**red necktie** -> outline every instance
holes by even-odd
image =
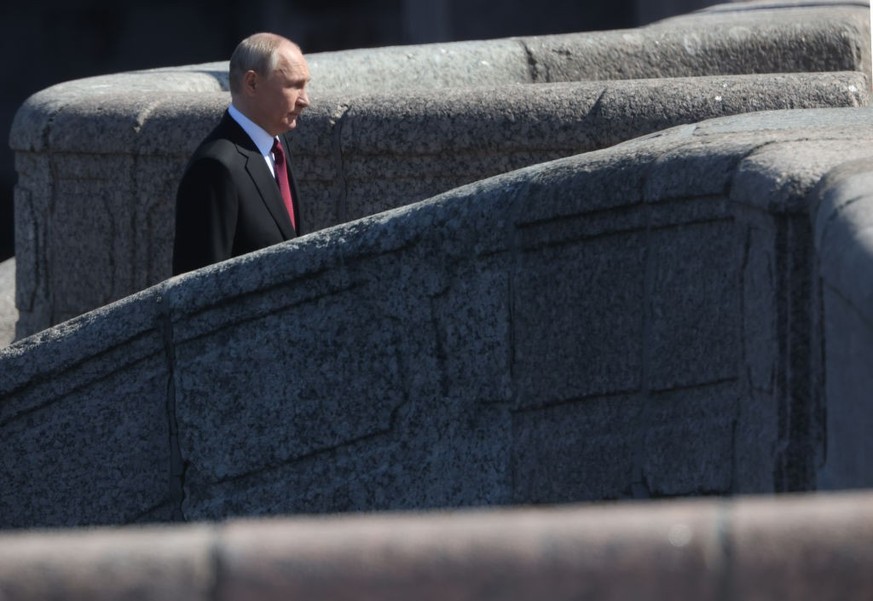
[[[296,223],[294,213],[294,208],[283,147],[278,139],[274,139],[272,150],[274,161],[277,183],[286,209],[289,215],[293,229],[297,231]]]

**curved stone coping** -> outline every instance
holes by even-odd
[[[873,316],[868,308],[873,300],[873,278],[864,277],[867,271],[866,267],[873,258],[873,200],[869,192],[873,176],[870,165],[863,160],[846,163],[833,171],[820,183],[817,191],[818,207],[815,224],[816,244],[820,251],[826,277],[825,284],[831,288],[865,320]]]
[[[353,97],[326,95],[303,117],[293,140],[304,221],[312,231],[427,198],[460,185],[536,163],[599,148],[668,127],[733,113],[771,109],[866,105],[869,101],[865,76],[857,71],[537,84],[445,90],[438,95],[423,91]],[[107,105],[102,98],[85,96],[70,102],[44,135],[52,153],[18,153],[18,280],[19,334],[27,335],[161,281],[170,275],[176,181],[195,144],[211,129],[228,102],[224,92],[160,98],[132,96],[128,102]]]
[[[335,178],[346,160],[357,155],[438,155],[447,152],[480,153],[500,144],[509,152],[545,149],[566,153],[593,150],[674,125],[737,113],[788,108],[823,108],[868,105],[870,96],[864,73],[854,71],[818,73],[780,73],[567,82],[543,84],[466,87],[443,90],[437,95],[426,89],[351,96],[333,92],[324,94],[301,118],[300,126],[291,136],[300,161],[339,153],[336,165],[304,165],[301,179]],[[64,98],[62,112],[53,115],[48,128],[40,132],[40,145],[19,151],[127,155],[169,155],[187,158],[225,110],[229,99],[226,92],[206,89],[196,94],[142,95],[123,85],[93,94],[86,92]],[[355,172],[339,176],[355,179]]]
[[[502,599],[508,601],[618,598],[641,601],[669,599],[716,601],[766,599],[867,601],[873,593],[873,495],[868,493],[618,504],[539,509],[385,515],[334,516],[326,519],[276,519],[174,527],[0,534],[0,589],[10,599],[191,599],[236,599],[386,600]]]
[[[634,29],[514,38],[502,40],[360,50],[311,55],[316,89],[338,93],[371,93],[383,85],[399,88],[429,88],[590,80],[641,79],[751,73],[858,70],[869,74],[869,29],[865,2],[834,2],[827,5],[814,0],[761,6],[730,3]]]
[[[870,304],[857,303],[856,331],[833,321],[852,313],[817,293],[816,277],[852,300],[868,288],[870,271],[853,247],[864,247],[864,237],[819,233],[816,258],[809,226],[822,177],[849,167],[860,172],[873,155],[873,110],[845,109],[753,113],[679,127],[598,151],[527,168],[467,186],[423,202],[323,231],[171,280],[0,350],[0,481],[0,520],[7,527],[215,518],[229,515],[567,501],[637,495],[720,493],[863,485],[871,479],[869,430],[831,433],[823,461],[821,405],[827,410],[827,426],[871,412],[868,388],[834,389],[869,372]],[[810,400],[791,409],[811,416],[785,434],[780,411],[786,399]],[[856,340],[854,364],[834,361],[831,346]],[[812,378],[773,382],[775,368],[785,365]],[[779,448],[809,449],[801,456],[782,457]],[[854,268],[842,277],[838,249]],[[826,394],[819,394],[815,379],[827,381]],[[595,460],[611,448],[608,466]]]
[[[828,333],[825,350],[828,362],[826,388],[827,396],[840,402],[829,418],[828,436],[869,442],[859,445],[860,453],[853,453],[842,447],[828,460],[831,467],[822,479],[822,485],[833,488],[837,482],[853,472],[867,474],[858,484],[873,489],[873,447],[866,433],[873,431],[873,414],[867,401],[873,384],[873,371],[868,368],[873,339],[873,279],[870,268],[873,257],[873,196],[869,193],[873,184],[873,166],[865,160],[847,162],[831,172],[821,181],[816,191],[815,241],[820,263],[825,326]]]
[[[861,71],[870,75],[870,41],[867,11],[854,3],[824,6],[814,1],[765,9],[730,3],[724,10],[695,13],[632,30],[625,30],[343,51],[309,55],[313,79],[312,89],[315,100],[322,94],[356,95],[418,88],[437,89],[588,80],[637,79],[754,73],[830,71]],[[226,61],[199,65],[110,75],[59,84],[30,97],[19,110],[11,127],[10,146],[16,151],[39,151],[52,146],[46,141],[52,124],[65,117],[69,107],[87,99],[111,114],[118,109],[127,117],[135,115],[133,129],[162,96],[202,93],[227,89]],[[128,123],[106,121],[105,129],[129,127]],[[185,102],[197,102],[190,96]]]
[[[864,8],[869,7],[869,0],[734,0],[734,2],[716,5],[699,9],[697,13],[731,12],[740,11],[745,12],[762,10],[767,11],[775,9],[795,8],[799,6],[816,7],[857,7]]]

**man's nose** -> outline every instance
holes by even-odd
[[[303,90],[297,99],[297,104],[301,105],[303,108],[308,107],[310,103],[307,91]]]

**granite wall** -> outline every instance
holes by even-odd
[[[433,196],[446,190],[520,167],[599,148],[674,125],[722,115],[769,109],[867,105],[870,43],[867,7],[851,2],[809,2],[788,4],[736,3],[630,30],[311,54],[314,102],[295,135],[296,164],[307,223],[318,229]],[[34,95],[18,111],[11,136],[19,179],[16,189],[17,335],[23,337],[159,282],[169,275],[175,186],[186,159],[228,102],[223,62],[101,77],[61,84]]]
[[[871,352],[868,225],[863,213],[873,169],[873,109],[763,111],[665,130],[604,149],[521,169],[170,280],[19,342],[0,353],[0,525],[6,528],[222,518],[226,516],[559,503],[584,500],[775,492],[871,486],[867,355]]]

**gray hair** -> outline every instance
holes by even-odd
[[[235,49],[230,59],[229,68],[229,84],[232,95],[239,93],[243,85],[243,75],[250,70],[254,71],[260,75],[266,75],[275,68],[276,60],[275,50],[283,43],[289,41],[281,36],[270,33],[256,33],[242,40]]]

